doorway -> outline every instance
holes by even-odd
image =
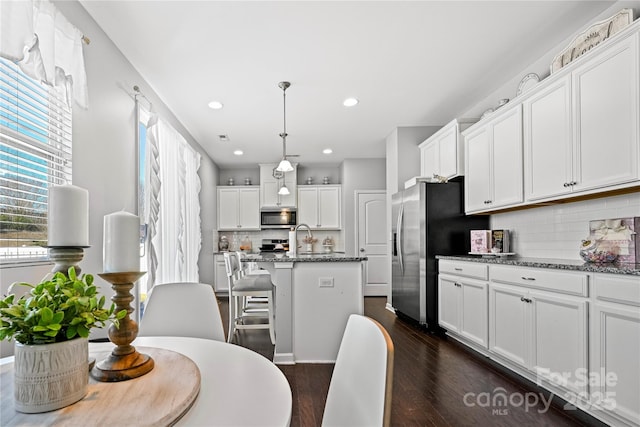
[[[386,190],[356,190],[355,194],[356,206],[356,248],[360,256],[367,256],[369,261],[364,264],[364,296],[387,296],[389,292],[389,282],[387,270],[389,260],[388,247],[386,237]]]

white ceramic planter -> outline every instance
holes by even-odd
[[[56,410],[74,403],[86,396],[89,377],[88,364],[88,340],[84,338],[77,338],[72,340],[58,343],[38,345],[25,345],[15,342],[14,383],[14,391],[15,409],[20,412],[27,413],[38,413]]]

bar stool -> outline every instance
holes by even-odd
[[[243,274],[239,254],[224,253],[225,266],[228,280],[229,293],[229,330],[227,342],[230,342],[236,330],[243,329],[268,329],[271,342],[275,345],[274,310],[274,286],[269,275],[264,274],[252,275]],[[252,298],[266,298],[267,303],[257,302],[252,302]],[[249,319],[264,320],[259,323],[244,323]]]

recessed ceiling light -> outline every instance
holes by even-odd
[[[235,155],[239,156],[243,155],[243,151],[241,150],[236,150],[232,153]]]
[[[323,154],[329,154],[333,153],[333,150],[331,148],[327,148],[323,150]]]
[[[349,107],[357,105],[359,102],[359,100],[355,98],[348,98],[344,100],[343,105],[347,107]]]
[[[223,104],[221,102],[217,101],[212,101],[208,103],[209,108],[216,110],[221,109],[223,108]]]

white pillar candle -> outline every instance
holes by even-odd
[[[124,211],[120,211],[104,216],[104,235],[103,258],[103,269],[105,273],[116,272],[135,272],[140,271],[139,239],[140,227],[139,217],[130,213]]]
[[[72,185],[58,185],[49,187],[48,192],[48,246],[65,246],[70,247],[89,246],[89,227],[88,190]]]

